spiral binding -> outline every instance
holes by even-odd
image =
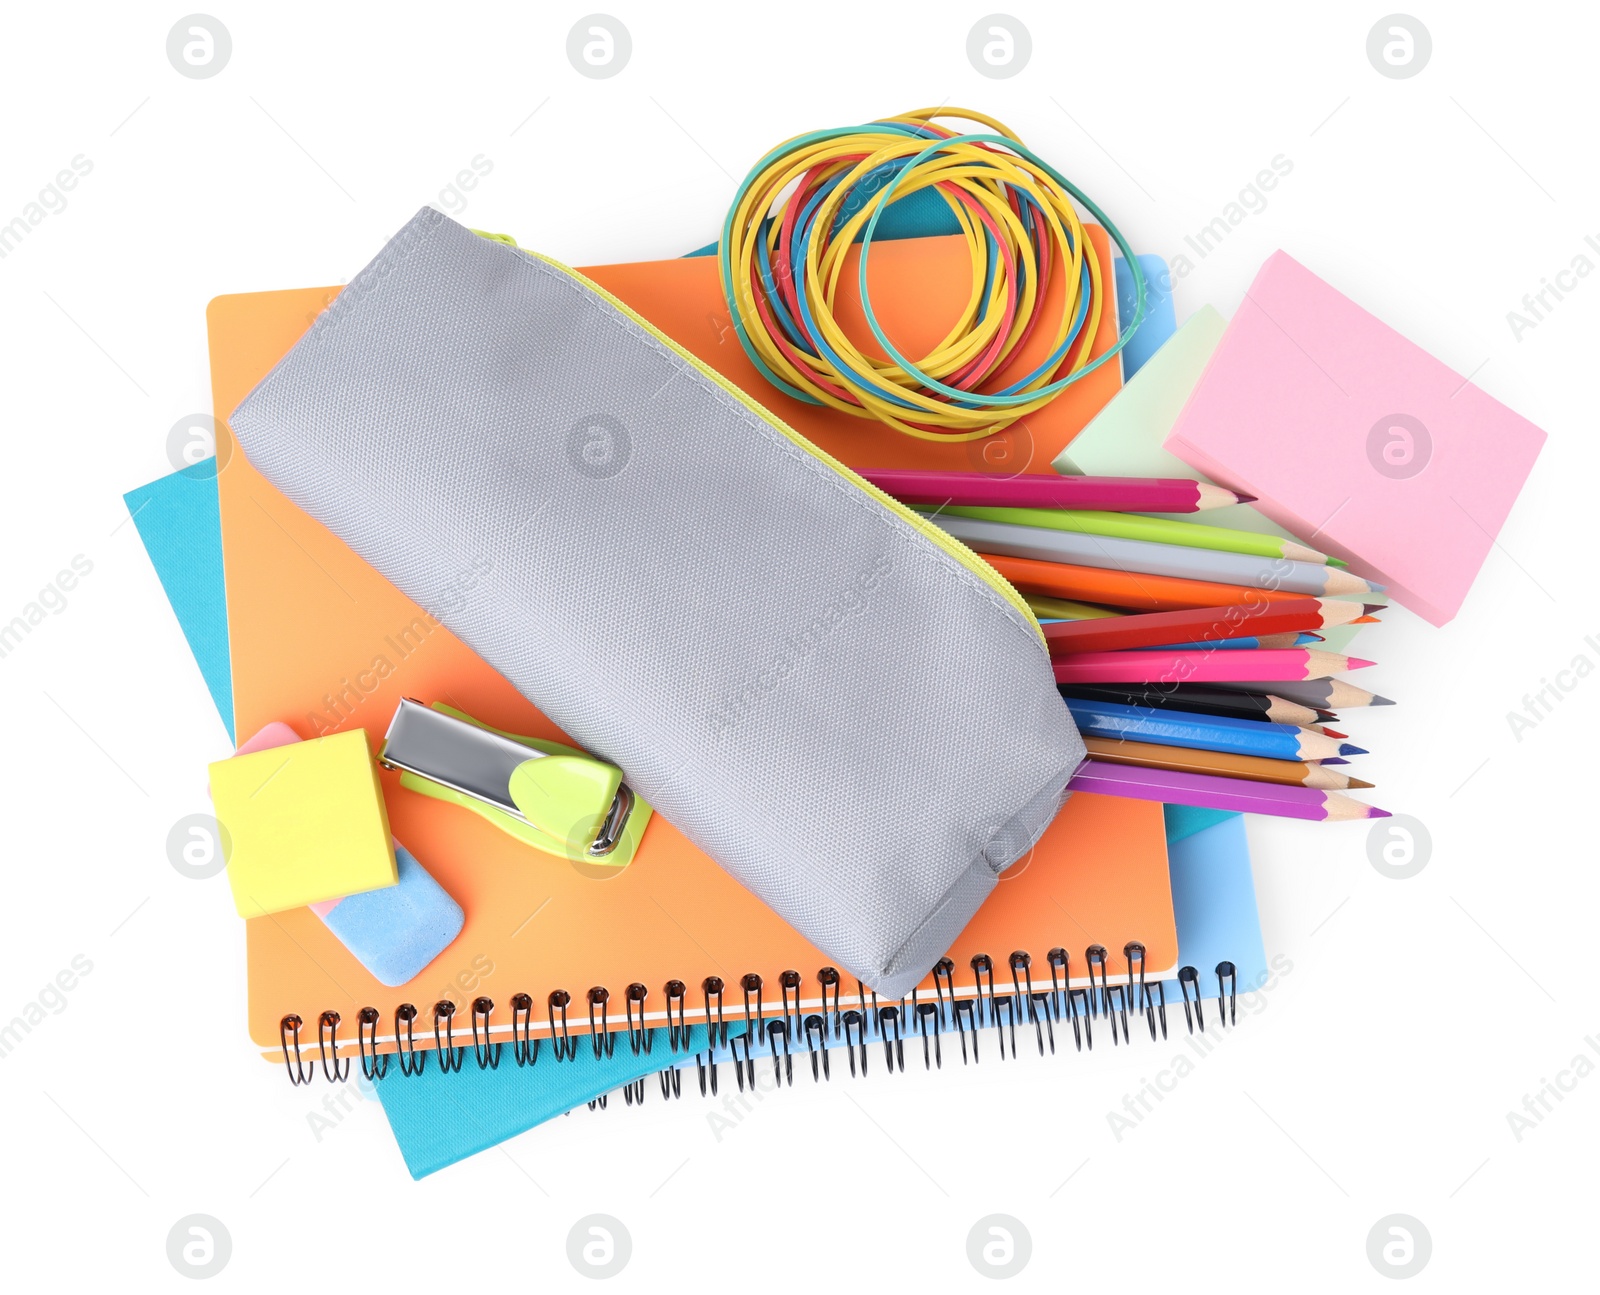
[[[1131,1045],[1130,1017],[1144,1017],[1151,1041],[1168,1038],[1167,982],[1148,978],[1146,946],[1134,940],[1123,946],[1124,983],[1110,984],[1111,952],[1101,944],[1090,945],[1083,954],[1089,985],[1071,986],[1073,957],[1064,946],[1049,949],[1037,980],[1033,956],[1019,949],[1008,956],[1009,987],[997,983],[995,958],[982,952],[969,958],[970,987],[959,986],[954,960],[942,957],[932,970],[933,994],[914,989],[909,999],[880,1005],[876,993],[856,981],[856,1007],[842,1006],[843,976],[832,966],[816,971],[822,1010],[803,1012],[801,972],[782,972],[775,1003],[759,973],[739,978],[745,1030],[729,1037],[725,983],[719,976],[705,977],[699,988],[709,1045],[731,1056],[739,1091],[757,1086],[758,1064],[752,1045],[768,1043],[775,1087],[794,1086],[797,1055],[815,1083],[832,1080],[833,1052],[843,1050],[850,1074],[866,1074],[878,1045],[888,1073],[905,1072],[908,1035],[914,1055],[919,1042],[925,1070],[942,1069],[948,1034],[953,1034],[964,1065],[980,1063],[979,1030],[992,1028],[1000,1060],[1018,1057],[1018,1036],[1031,1031],[1040,1056],[1055,1054],[1069,1027],[1074,1052],[1093,1051],[1095,1022],[1109,1033],[1113,1046]],[[467,1058],[466,1027],[457,1028],[455,1003],[445,998],[432,1005],[433,1049],[417,1047],[418,1006],[403,1002],[393,1010],[394,1050],[378,1050],[379,1010],[368,1005],[357,1013],[357,1052],[362,1077],[383,1080],[393,1060],[401,1076],[422,1075],[431,1055],[444,1073],[460,1072]],[[623,992],[623,1024],[614,1030],[610,990],[594,986],[586,994],[591,1055],[598,1060],[612,1057],[621,1038],[635,1056],[656,1054],[657,1034],[665,1034],[664,1060],[680,1060],[689,1054],[688,985],[672,979],[664,985],[665,1023],[647,1024],[648,986],[635,981]],[[471,1056],[480,1070],[498,1069],[503,1058],[520,1068],[538,1064],[543,1038],[534,1032],[535,999],[525,992],[511,996],[510,1054],[491,1034],[496,1002],[482,995],[470,1002]],[[331,1009],[318,1015],[316,1061],[302,1053],[303,1017],[290,1013],[280,1020],[280,1046],[291,1085],[310,1084],[319,1067],[330,1084],[348,1080],[352,1058],[338,1056],[341,1015]],[[582,1042],[570,1030],[571,993],[557,988],[545,1000],[545,1022],[555,1063],[574,1059]],[[1176,974],[1188,1034],[1207,1031],[1201,972],[1186,964]],[[1236,1024],[1238,982],[1233,962],[1216,964],[1216,1018],[1223,1028]],[[693,1054],[701,1095],[717,1096],[720,1065],[709,1047]],[[667,1063],[657,1073],[663,1100],[682,1097],[682,1069]],[[626,1106],[644,1104],[647,1076],[621,1086]],[[606,1094],[589,1101],[589,1109],[607,1109]]]

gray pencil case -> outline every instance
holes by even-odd
[[[1030,849],[1057,813],[1085,749],[1057,692],[1040,631],[1020,597],[982,559],[833,460],[573,270],[474,233],[425,207],[394,237],[232,415],[231,426],[252,463],[289,497],[476,651],[577,742],[623,769],[628,785],[844,969],[889,999],[905,995],[943,955],[1007,867]],[[458,571],[487,571],[467,599],[457,595]]]

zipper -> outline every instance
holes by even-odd
[[[1042,643],[1043,634],[1029,605],[1009,582],[977,553],[926,519],[923,515],[885,493],[813,443],[681,345],[661,331],[624,302],[582,274],[550,257],[518,247],[509,236],[474,233],[508,245],[525,255],[549,265],[582,284],[640,326],[751,411],[770,422],[794,444],[904,520],[1008,601],[1032,628]]]

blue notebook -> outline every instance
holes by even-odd
[[[236,744],[221,538],[220,509],[214,458],[196,464],[124,494],[125,502],[228,734]]]

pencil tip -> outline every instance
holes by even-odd
[[[1346,666],[1350,669],[1356,669],[1369,667],[1377,663],[1373,661],[1354,657],[1348,657]]]
[[[1236,502],[1247,504],[1256,502],[1258,497],[1252,495],[1235,492]]]
[[[1364,755],[1369,753],[1368,749],[1361,748],[1349,743],[1343,743],[1340,747],[1340,755]]]
[[[1348,765],[1350,761],[1340,758],[1335,757],[1321,760],[1319,763],[1323,766],[1335,766]]]
[[[1367,818],[1380,818],[1393,816],[1391,812],[1374,806],[1368,806]]]
[[[1351,789],[1368,789],[1373,788],[1375,784],[1356,778],[1350,778],[1347,782],[1347,787]]]
[[[1374,695],[1369,704],[1375,706],[1387,706],[1397,704],[1391,699]]]
[[[1363,604],[1364,612],[1367,615],[1371,615],[1384,609],[1388,604]]]
[[[1323,735],[1337,739],[1343,739],[1347,737],[1347,734],[1333,730],[1324,726],[1322,729]]]

